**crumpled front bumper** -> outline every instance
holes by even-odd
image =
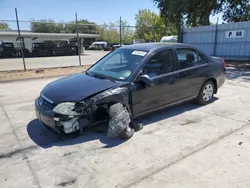
[[[35,101],[35,107],[36,115],[41,124],[45,129],[54,134],[59,135],[60,133],[60,132],[56,127],[56,121],[52,118],[54,118],[55,114],[50,108],[39,104],[39,96]]]

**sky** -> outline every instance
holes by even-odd
[[[28,20],[52,19],[59,22],[63,21],[63,22],[75,20],[75,13],[79,14],[78,15],[78,19],[86,19],[95,22],[99,24],[107,23],[111,21],[114,22],[118,20],[120,16],[126,21],[131,25],[135,25],[135,16],[139,9],[148,9],[156,13],[160,13],[158,9],[152,0],[70,0],[5,0],[0,0],[0,20],[15,20],[15,8],[19,9],[18,10],[19,20]],[[20,23],[20,29],[25,30],[29,29],[29,24],[25,23]],[[12,29],[16,29],[16,23],[9,22],[9,24]],[[212,17],[211,21],[215,23],[217,18],[216,17]]]

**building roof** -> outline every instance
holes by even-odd
[[[130,45],[128,45],[120,48],[123,49],[129,49],[145,51],[152,51],[160,49],[170,48],[177,47],[191,47],[190,45],[181,43],[167,43],[162,42],[158,43],[142,43]]]
[[[49,40],[60,39],[65,39],[76,38],[77,36],[77,34],[75,33],[40,33],[25,31],[21,31],[21,37],[28,38],[40,38]],[[0,31],[0,36],[13,36],[18,37],[18,32],[16,31]],[[79,37],[82,38],[97,38],[101,36],[98,34],[91,34],[79,33]]]

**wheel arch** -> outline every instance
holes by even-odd
[[[214,93],[216,94],[218,90],[217,80],[215,78],[211,77],[207,79],[206,79],[202,86],[206,83],[206,82],[211,81],[214,83],[215,91]]]

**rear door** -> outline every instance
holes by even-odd
[[[145,65],[141,72],[141,76],[142,75],[146,74],[153,80],[154,84],[153,86],[148,86],[143,83],[135,81],[132,86],[132,95],[133,111],[135,116],[141,115],[145,113],[159,109],[175,101],[176,101],[177,92],[177,88],[175,82],[179,74],[175,72],[176,66],[174,51],[171,49],[159,52],[152,56],[149,60]]]
[[[208,66],[208,62],[205,56],[204,57],[201,53],[194,49],[190,48],[176,48],[177,59],[178,61],[179,76],[177,81],[178,83],[178,89],[179,91],[178,96],[178,100],[184,100],[190,98],[196,97],[199,93],[201,87],[205,80],[207,76]]]

